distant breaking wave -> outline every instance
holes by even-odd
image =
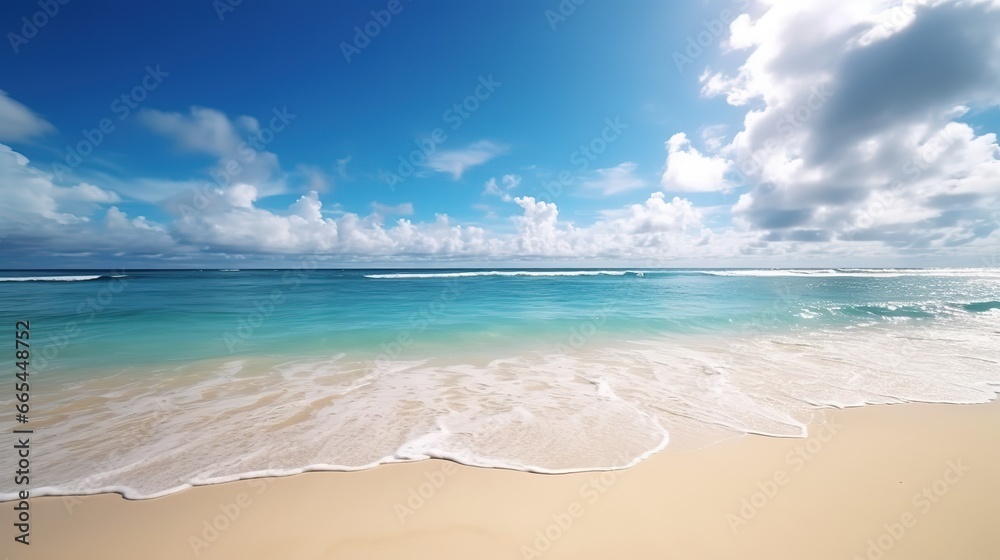
[[[676,269],[639,271],[635,270],[605,270],[531,271],[505,270],[453,272],[416,272],[368,274],[363,277],[370,279],[424,279],[490,277],[564,277],[587,276],[623,276],[630,275],[641,277],[646,275],[697,274],[726,277],[796,277],[811,278],[846,277],[869,278],[924,277],[947,277],[1000,278],[1000,269],[995,268],[965,269],[958,268],[924,269],[880,269],[844,268],[842,269],[730,269],[708,270]]]
[[[765,269],[743,270],[703,270],[698,272],[703,274],[715,276],[748,277],[853,277],[876,278],[888,278],[909,276],[944,277],[969,277],[1000,278],[1000,269],[867,269],[851,268],[849,269]]]
[[[122,277],[123,275],[108,276],[98,275],[89,275],[85,276],[51,276],[29,277],[0,277],[0,282],[15,282],[38,281],[38,282],[53,281],[71,282],[76,281],[85,281],[94,280],[107,277]]]
[[[624,276],[628,274],[643,276],[643,272],[639,271],[611,270],[582,270],[578,271],[482,271],[435,273],[404,273],[372,274],[363,276],[370,279],[416,279],[439,278],[456,278],[489,276],[510,277],[553,277],[576,276]]]

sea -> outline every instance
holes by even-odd
[[[31,429],[31,496],[117,492],[131,499],[155,498],[196,485],[321,470],[350,471],[396,462],[441,458],[476,466],[549,473],[628,468],[654,453],[691,450],[738,436],[806,437],[810,425],[828,409],[913,402],[968,404],[992,401],[1000,391],[1000,269],[437,269],[379,270],[298,268],[283,270],[0,270],[0,352],[7,378],[0,393],[0,434],[13,446],[15,429]],[[27,414],[17,419],[15,332],[30,332]],[[12,500],[20,489],[13,476],[0,477],[0,500]],[[14,473],[17,456],[0,455],[0,473]]]

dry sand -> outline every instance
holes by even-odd
[[[710,559],[881,559],[997,560],[1000,554],[1000,403],[980,405],[915,404],[871,407],[828,412],[806,440],[746,436],[688,453],[663,452],[630,469],[609,473],[546,475],[466,467],[438,460],[392,465],[355,473],[314,473],[201,487],[154,500],[128,501],[117,495],[31,499],[30,546],[14,543],[13,503],[2,504],[2,554],[12,559],[442,559],[602,558]]]

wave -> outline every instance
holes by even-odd
[[[926,307],[928,306],[914,305],[902,305],[883,304],[879,305],[868,305],[850,306],[842,309],[849,314],[857,316],[872,316],[888,318],[933,318],[937,315]]]
[[[843,269],[750,269],[728,270],[705,270],[697,271],[702,274],[714,276],[739,277],[800,277],[813,278],[836,277],[885,278],[908,277],[963,277],[986,278],[1000,278],[1000,269],[874,269],[847,268]]]
[[[363,277],[371,279],[419,279],[442,278],[458,278],[491,276],[500,277],[560,277],[583,276],[618,276],[633,275],[641,277],[645,274],[641,271],[609,270],[578,270],[576,271],[481,271],[459,272],[425,273],[402,273],[370,274]]]
[[[1000,301],[984,301],[982,302],[972,302],[962,305],[963,309],[970,312],[985,312],[994,309],[1000,309]]]
[[[363,277],[370,279],[416,279],[494,277],[566,277],[589,276],[633,276],[640,277],[654,275],[696,274],[725,277],[779,277],[832,278],[843,277],[866,278],[933,277],[1000,278],[1000,269],[992,268],[889,269],[841,268],[827,269],[729,269],[707,270],[677,269],[655,270],[537,270],[533,271],[517,270],[469,271],[457,272],[411,272],[367,274]]]
[[[49,276],[27,277],[0,277],[0,282],[24,282],[35,281],[40,282],[61,281],[65,282],[80,281],[89,281],[107,277],[114,278],[124,277],[124,275],[107,276],[101,275],[88,275],[84,276]]]
[[[807,306],[798,313],[793,314],[802,319],[813,319],[824,315],[831,316],[845,315],[852,318],[858,318],[875,317],[889,319],[909,318],[914,319],[925,319],[953,317],[964,313],[973,314],[984,313],[996,309],[1000,309],[1000,301],[989,300],[981,301],[948,302],[934,300],[918,302],[889,302],[847,305],[834,305],[830,306],[818,305]]]
[[[788,269],[760,269],[758,270],[726,270],[698,271],[703,274],[713,276],[740,277],[778,277],[801,276],[829,276],[836,275],[837,271],[831,269],[827,270],[814,270],[806,269],[802,270]]]
[[[991,316],[942,322],[932,327],[873,327],[726,338],[650,339],[584,346],[566,354],[543,351],[509,352],[500,357],[455,356],[446,361],[394,361],[373,372],[368,363],[344,354],[328,360],[206,362],[185,367],[201,373],[182,385],[154,376],[123,377],[111,393],[105,379],[75,382],[51,402],[51,415],[61,419],[49,429],[50,454],[39,465],[34,495],[64,495],[116,492],[130,499],[154,498],[196,486],[264,476],[282,476],[310,471],[356,471],[384,464],[439,458],[475,466],[553,474],[626,468],[664,449],[687,450],[746,433],[778,437],[805,437],[820,409],[909,402],[971,404],[995,400],[1000,389],[1000,356]],[[0,502],[15,497],[9,481],[0,484]],[[12,468],[11,456],[0,456],[0,471]],[[109,424],[94,421],[110,414],[120,420]]]

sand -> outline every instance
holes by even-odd
[[[905,404],[832,411],[811,427],[808,440],[745,436],[686,453],[662,452],[630,469],[615,472],[548,475],[467,467],[437,460],[390,465],[355,473],[312,473],[195,488],[159,499],[128,501],[115,494],[69,498],[51,497],[31,499],[30,546],[14,543],[13,503],[2,504],[0,557],[35,559],[442,559],[604,558],[917,559],[995,560],[1000,556],[1000,403],[978,405]]]

